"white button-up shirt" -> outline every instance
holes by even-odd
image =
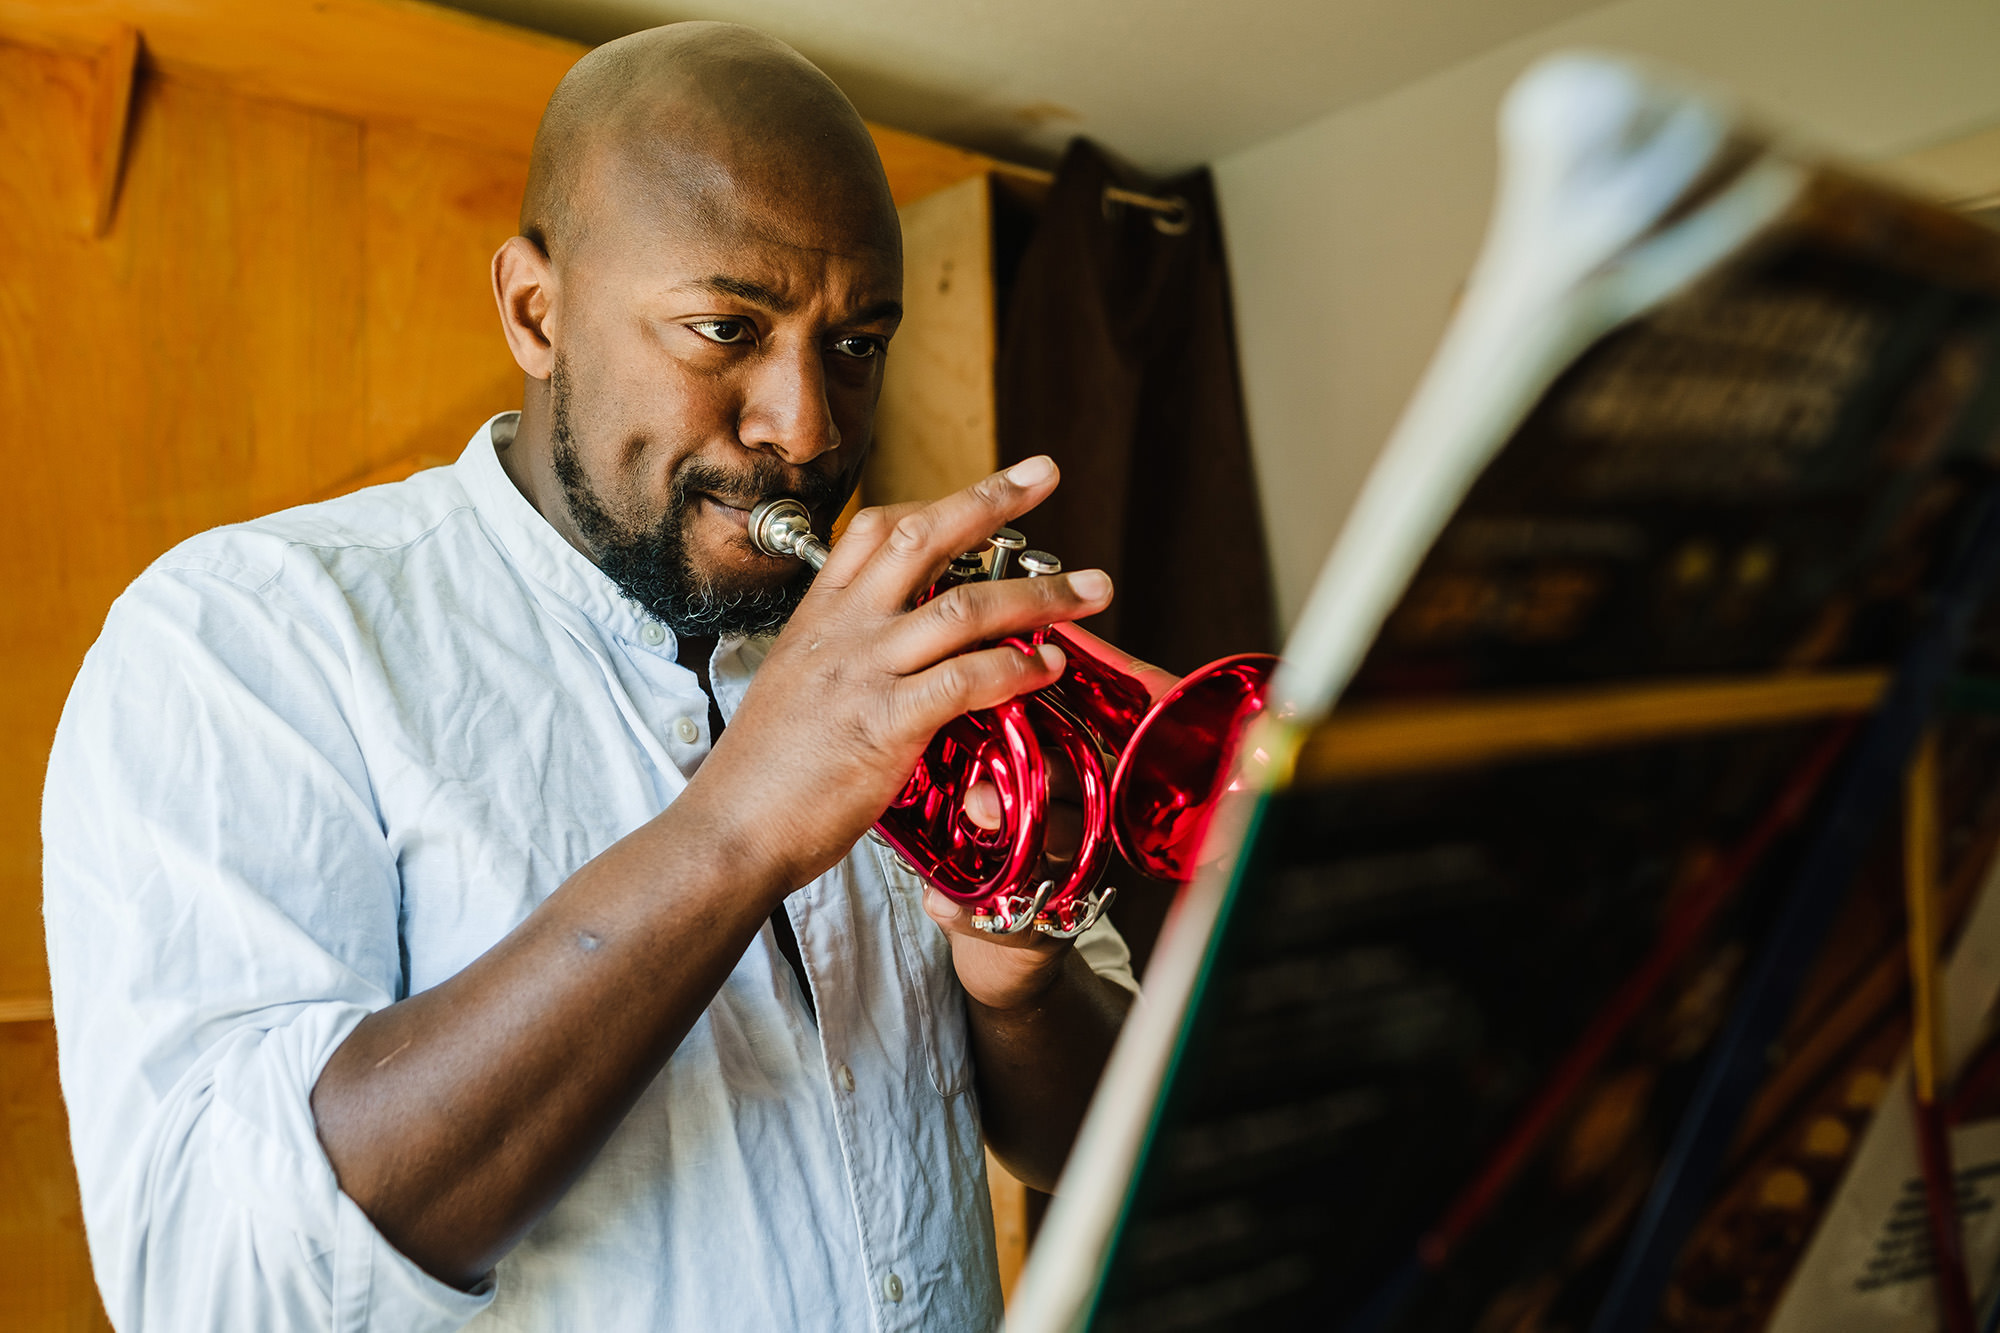
[[[329,1056],[366,1015],[451,977],[515,927],[574,870],[671,802],[710,747],[707,700],[673,639],[554,531],[514,488],[495,454],[515,426],[511,413],[487,423],[455,466],[190,540],[157,562],[116,602],[69,698],[50,763],[44,809],[46,919],[62,1074],[95,1271],[112,1320],[123,1330],[689,1330],[990,1329],[1000,1312],[993,1240],[963,1001],[944,936],[921,910],[921,885],[871,841],[786,901],[818,1013],[814,1023],[768,925],[590,1168],[476,1292],[436,1282],[389,1245],[338,1185],[316,1137],[308,1096]],[[710,667],[721,713],[732,716],[768,643],[723,642]],[[1083,947],[1100,972],[1130,985],[1122,942],[1100,930]]]

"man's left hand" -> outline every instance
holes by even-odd
[[[1071,945],[1032,928],[1010,936],[979,931],[972,923],[972,910],[932,886],[925,886],[924,911],[944,930],[951,944],[955,971],[969,997],[990,1010],[1012,1011],[1035,1004],[1060,974],[1060,963]]]

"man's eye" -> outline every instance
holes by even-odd
[[[832,345],[832,349],[841,355],[857,359],[864,359],[876,356],[882,351],[882,344],[879,339],[861,336],[854,336],[837,340]]]
[[[737,319],[717,319],[696,322],[688,325],[702,336],[716,343],[727,345],[746,343],[754,339],[754,330],[748,321]]]

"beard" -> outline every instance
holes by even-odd
[[[570,382],[564,357],[557,355],[551,377],[552,462],[572,521],[593,552],[595,562],[620,590],[680,636],[698,637],[766,634],[781,629],[811,584],[812,570],[803,564],[784,582],[731,588],[698,571],[691,557],[686,536],[703,492],[745,507],[761,500],[785,496],[800,499],[821,522],[845,499],[837,479],[789,468],[767,454],[755,453],[740,472],[697,457],[684,460],[673,475],[666,512],[651,527],[624,523],[615,517],[585,477],[571,422]]]

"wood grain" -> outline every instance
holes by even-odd
[[[66,692],[114,597],[152,560],[193,533],[449,461],[487,415],[520,404],[520,379],[498,330],[486,273],[490,254],[514,229],[533,130],[548,92],[583,49],[421,4],[355,0],[0,0],[0,253],[0,395],[12,424],[0,446],[17,502],[0,538],[0,748],[0,1329],[106,1328],[88,1271],[56,1084],[40,914],[39,799],[45,761]],[[875,128],[899,204],[984,172],[989,159],[898,132]]]
[[[455,459],[478,424],[496,412],[521,406],[521,377],[502,336],[488,276],[492,254],[515,231],[527,167],[525,157],[483,150],[405,126],[368,125],[363,139],[365,189],[362,245],[366,317],[363,356],[367,393],[363,455],[372,468],[411,458]]]
[[[869,122],[868,127],[880,154],[895,203],[901,208],[953,186],[983,176],[998,164],[991,157]]]
[[[108,231],[116,202],[128,140],[133,90],[139,75],[140,40],[138,30],[127,23],[114,27],[109,40],[94,62],[95,92],[90,126],[90,194],[88,224],[90,235],[100,237]]]
[[[70,1169],[67,1123],[57,1083],[54,1032],[48,1024],[0,1026],[0,1329],[34,1333],[99,1333],[110,1329],[95,1287],[84,1237],[78,1191]]]
[[[350,121],[254,102],[162,77],[143,85],[119,218],[101,241],[77,233],[55,178],[85,171],[83,141],[60,116],[85,113],[91,81],[89,62],[0,44],[0,125],[46,125],[44,133],[0,134],[0,246],[17,257],[0,294],[0,393],[24,428],[10,431],[0,448],[26,502],[0,531],[0,559],[13,574],[0,605],[0,745],[0,995],[43,993],[36,817],[43,761],[67,685],[113,597],[154,557],[193,532],[293,503],[360,469],[357,392],[362,334],[360,126]]]
[[[994,392],[995,318],[991,249],[991,194],[984,174],[901,208],[905,245],[904,320],[891,345],[877,417],[875,446],[862,484],[871,505],[935,499],[972,483],[995,469],[997,453]]]
[[[990,1151],[985,1155],[996,1238],[996,1251],[1003,1298],[1010,1300],[1025,1262],[1028,1249],[1026,1185],[1011,1175]]]
[[[586,48],[459,12],[404,0],[0,0],[0,32],[67,51],[96,51],[105,31],[123,23],[143,30],[149,60],[163,72],[219,82],[238,93],[354,118],[406,123],[491,148],[525,154],[550,91]]]
[[[48,1022],[52,1020],[52,1006],[50,998],[45,995],[0,997],[0,1024]]]
[[[220,83],[238,94],[280,101],[376,124],[398,124],[525,158],[549,94],[587,47],[465,13],[411,0],[0,0],[0,36],[88,57],[107,49],[124,26],[143,31],[148,61],[164,72]],[[899,206],[989,169],[993,159],[907,132],[870,125]]]

